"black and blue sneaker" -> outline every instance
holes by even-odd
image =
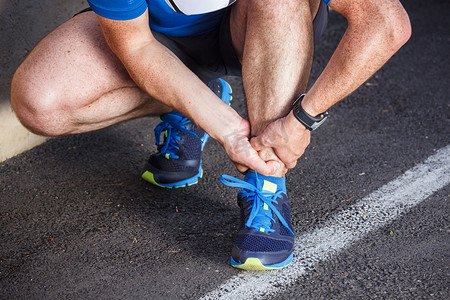
[[[286,192],[285,182],[285,178],[264,176],[260,175],[255,172],[248,172],[243,180],[237,179],[228,175],[222,175],[221,180],[224,184],[233,187],[243,188],[238,194],[238,204],[241,210],[241,222],[237,237],[232,250],[231,261],[232,266],[238,268],[248,270],[262,270],[279,269],[285,267],[291,263],[293,258],[294,240],[294,233],[292,229],[289,202]]]
[[[203,172],[201,164],[202,160],[202,152],[209,137],[209,135],[180,113],[175,110],[167,114],[161,116],[162,122],[157,125],[155,129],[155,138],[158,152],[151,155],[145,166],[142,176],[143,179],[157,186],[168,188],[175,188],[189,186],[197,183],[202,176]],[[221,100],[229,105],[232,98],[232,91],[230,86],[224,79],[217,79],[206,84]],[[164,134],[164,140],[160,144],[161,134]]]

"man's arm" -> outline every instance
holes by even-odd
[[[408,40],[411,34],[411,28],[408,16],[401,4],[398,0],[332,0],[330,6],[345,17],[348,22],[348,28],[329,62],[324,70],[302,101],[302,107],[310,116],[316,116],[324,112],[333,105],[347,96],[355,90],[379,69]],[[293,168],[309,143],[309,132],[295,117],[291,111],[286,117],[275,121],[268,125],[264,132],[251,140],[252,146],[259,151],[266,148],[272,148],[277,155],[285,164],[287,168]]]
[[[216,95],[169,50],[156,40],[149,29],[148,11],[134,20],[121,21],[113,20],[97,16],[109,46],[121,61],[136,84],[153,98],[179,111],[195,122],[197,125],[222,144],[233,162],[253,168],[264,174],[272,172],[273,165],[264,162],[250,145],[248,138],[250,130],[248,122],[240,117],[233,109],[218,99]]]

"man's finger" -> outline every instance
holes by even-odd
[[[234,155],[230,156],[235,164],[237,169],[241,172],[245,172],[248,168],[255,170],[259,173],[263,175],[268,176],[272,175],[277,169],[280,165],[275,162],[267,163],[262,159],[258,153],[252,146],[248,139],[246,141],[241,139],[242,144],[240,146],[241,151],[239,151],[238,155]]]
[[[250,156],[245,162],[245,166],[243,163],[235,162],[234,163],[234,164],[236,168],[240,173],[244,173],[250,169],[255,170],[260,174],[267,176],[269,176],[275,171],[275,167],[272,165],[265,162],[257,156]]]
[[[280,166],[278,162],[272,161],[264,162],[258,155],[250,157],[249,157],[248,162],[247,160],[246,165],[251,169],[255,170],[260,174],[261,174],[265,176],[272,176]]]
[[[245,173],[248,169],[249,171],[249,168],[239,163],[234,163],[234,164],[236,168],[240,173]]]
[[[253,149],[257,151],[261,151],[264,147],[265,148],[261,142],[261,138],[259,137],[254,137],[250,139],[250,143]]]
[[[286,168],[288,169],[292,169],[296,166],[297,162],[298,161],[293,161],[295,162],[285,163]]]

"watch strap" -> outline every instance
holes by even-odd
[[[315,117],[312,116],[305,112],[301,105],[301,102],[306,94],[303,94],[295,100],[293,106],[293,114],[299,122],[303,124],[308,130],[312,131],[316,129],[327,119],[328,113],[329,112],[325,112]]]

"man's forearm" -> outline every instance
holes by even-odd
[[[362,15],[356,17],[344,9],[343,14],[347,17],[349,25],[342,39],[327,66],[307,94],[302,102],[302,108],[311,115],[315,116],[325,111],[333,105],[347,96],[354,91],[379,69],[408,39],[410,35],[409,19],[398,1],[387,1],[380,7],[379,2],[374,4],[368,1],[360,5],[376,5],[373,10],[366,6],[366,10],[372,12],[367,14],[366,18]],[[340,10],[342,5],[339,0],[330,2],[335,4],[335,9]]]
[[[201,128],[217,140],[221,140],[223,136],[230,134],[226,130],[232,128],[232,125],[239,123],[242,119],[233,109],[218,99],[216,95],[194,74],[171,52],[162,45],[155,41],[138,50],[137,52],[127,55],[128,58],[124,58],[125,64],[131,76],[139,87],[155,99],[167,105],[176,109],[196,123]],[[134,61],[133,57],[137,57]]]
[[[218,99],[219,98],[170,52],[157,44],[150,46],[153,51],[151,56],[146,55],[148,49],[143,49],[140,56],[148,59],[147,65],[152,66],[152,70],[147,70],[138,66],[132,69],[140,74],[132,75],[144,90],[157,99],[178,110],[192,120],[212,137],[221,143],[230,159],[234,162],[239,171],[243,171],[247,168],[252,168],[263,174],[270,175],[277,166],[276,164],[265,163],[251,146],[249,141],[250,129],[249,123],[228,105]]]
[[[408,39],[411,31],[408,17],[400,3],[396,0],[383,1],[373,0],[332,0],[333,8],[347,18],[349,25],[343,38],[325,69],[303,99],[301,104],[306,113],[312,116],[317,116],[348,95],[355,90],[380,68]],[[257,151],[272,148],[281,161],[289,168],[293,168],[296,164],[297,159],[302,155],[309,143],[309,131],[296,118],[291,111],[287,116],[268,125],[263,133],[251,140],[253,146]]]
[[[145,92],[156,100],[176,109],[192,120],[215,139],[220,139],[228,134],[233,125],[238,124],[243,120],[236,112],[217,98],[215,94],[168,49],[157,41],[153,36],[148,26],[148,12],[135,19],[126,21],[117,21],[97,16],[109,46],[121,61],[136,84]]]
[[[251,146],[249,141],[250,127],[247,121],[240,117],[238,113],[222,101],[192,72],[169,50],[155,39],[148,28],[148,14],[146,13],[135,19],[123,22],[98,17],[109,46],[121,61],[136,84],[145,92],[156,100],[176,109],[195,123],[212,137],[220,142],[230,158],[240,171],[246,170],[244,166],[252,168],[263,174],[269,174],[275,166],[264,162]]]

